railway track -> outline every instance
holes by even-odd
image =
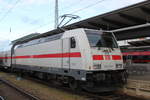
[[[120,94],[112,93],[110,94],[101,95],[95,94],[97,95],[93,94],[89,94],[89,96],[90,100],[144,100],[144,99],[133,97],[123,94]]]
[[[121,93],[116,93],[112,92],[102,93],[97,94],[91,93],[84,91],[73,91],[69,88],[66,86],[59,85],[55,83],[51,84],[50,83],[50,82],[39,79],[34,77],[30,77],[25,75],[25,76],[22,77],[28,80],[30,80],[34,82],[46,85],[52,88],[56,88],[56,89],[70,93],[74,95],[78,95],[83,96],[87,98],[87,100],[146,100],[144,99],[138,98],[129,96],[125,94]],[[41,100],[37,98],[25,92],[24,91],[24,95],[25,95],[31,99],[28,100]],[[0,78],[0,82],[3,82],[9,85],[10,84],[12,85],[9,86],[16,88],[16,86],[15,86],[10,83],[7,81]],[[21,91],[19,87],[19,89],[17,88],[17,90],[22,92],[22,89]]]
[[[58,85],[54,84],[51,84],[47,81],[42,80],[40,79],[29,77],[24,77],[27,79],[40,83],[48,86],[54,88],[64,91],[66,91],[66,92],[78,95],[83,96],[87,98],[89,99],[87,100],[145,100],[145,99],[134,97],[121,93],[116,93],[118,92],[113,93],[115,92],[100,93],[99,94],[91,93],[85,91],[79,90],[81,91],[73,91],[69,88],[67,86],[63,86],[56,84]]]
[[[0,96],[0,100],[15,100],[13,99],[20,100],[18,99],[23,100],[40,100],[40,99],[34,96],[20,88],[16,86],[10,82],[6,80],[1,77],[0,80],[0,86],[3,88],[0,88],[0,93],[1,91]]]

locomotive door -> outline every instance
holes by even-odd
[[[66,38],[62,40],[62,68],[65,69],[70,69],[70,43],[69,38]]]
[[[11,54],[12,52],[11,57],[15,57],[15,48],[12,48],[11,52]],[[11,65],[15,65],[16,63],[16,59],[11,59]]]

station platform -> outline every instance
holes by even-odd
[[[126,68],[129,75],[128,79],[137,80],[150,81],[150,64],[127,64],[129,65],[125,65],[125,69]]]
[[[129,75],[128,79],[133,80],[137,80],[146,81],[150,81],[150,74],[146,75],[139,75],[137,76]]]
[[[138,80],[132,79],[128,79],[127,82],[128,83],[124,86],[123,91],[125,93],[128,95],[139,97],[143,99],[144,97],[146,100],[150,100],[150,81],[139,80],[138,78]]]
[[[128,81],[127,79],[127,83],[123,90],[126,94],[134,96],[137,96],[143,98],[147,98],[145,99],[150,100],[150,64],[129,64],[131,65],[126,65],[127,70],[129,74]]]

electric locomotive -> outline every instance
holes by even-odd
[[[119,87],[124,85],[126,82],[126,70],[124,69],[122,55],[120,49],[118,45],[115,37],[113,33],[107,31],[88,29],[80,28],[78,29],[68,30],[64,32],[56,34],[53,34],[53,32],[48,32],[27,40],[17,42],[12,46],[10,50],[2,53],[0,59],[2,60],[3,64],[7,69],[23,71],[27,71],[49,80],[56,80],[60,82],[69,84],[72,89],[83,88],[89,91],[96,92],[111,91],[115,90]]]

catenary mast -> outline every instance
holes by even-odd
[[[58,26],[59,21],[58,18],[59,17],[58,10],[58,0],[55,0],[55,30]]]

